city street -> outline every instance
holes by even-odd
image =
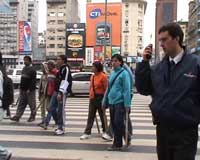
[[[105,142],[100,136],[95,125],[92,131],[92,135],[90,139],[86,140],[81,140],[79,138],[82,134],[84,130],[86,124],[88,103],[88,98],[86,97],[68,98],[66,105],[66,134],[63,136],[55,136],[54,134],[53,121],[48,130],[44,130],[37,126],[40,121],[40,111],[38,111],[37,118],[35,122],[30,123],[26,122],[29,116],[30,112],[28,108],[19,123],[13,122],[9,120],[5,120],[1,122],[0,137],[0,144],[8,148],[13,151],[13,156],[12,160],[82,160],[144,160],[156,160],[156,151],[155,128],[152,124],[151,119],[151,114],[148,108],[148,105],[150,101],[150,97],[145,97],[138,94],[135,94],[132,105],[132,109],[131,118],[133,122],[133,131],[134,135],[132,141],[132,145],[130,149],[126,152],[114,152],[106,151],[107,147],[111,146],[111,142]],[[16,112],[16,107],[12,107],[12,115]],[[100,119],[99,124],[100,126]]]

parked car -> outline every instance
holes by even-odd
[[[13,82],[14,88],[19,88],[20,83],[21,79],[21,77],[22,69],[20,68],[15,69],[17,68],[13,69],[9,69],[8,72],[8,77],[10,77],[11,78]],[[38,83],[41,77],[42,73],[43,72],[38,71],[35,73],[37,73],[36,78],[37,84],[38,86]]]
[[[93,72],[75,72],[77,73],[72,73],[72,91],[71,95],[73,96],[77,94],[89,94],[90,78],[92,74],[93,76]]]

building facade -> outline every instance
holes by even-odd
[[[36,60],[40,58],[40,55],[37,54],[39,54],[38,49],[38,17],[39,5],[37,0],[29,0],[28,3],[28,17],[27,21],[31,22],[31,27],[32,43],[32,52],[33,60]]]
[[[184,46],[188,46],[188,22],[186,21],[179,21],[178,23],[180,26],[184,34],[183,44]]]
[[[2,54],[7,55],[11,54],[12,55],[16,55],[17,53],[17,17],[16,13],[12,12],[12,9],[9,4],[8,1],[2,1],[0,5],[0,49],[2,53]]]
[[[143,47],[143,39],[144,21],[144,17],[147,5],[147,2],[144,0],[122,0],[122,35],[121,48],[121,52],[123,56],[136,56],[142,51]]]
[[[199,22],[198,19],[198,15],[197,13],[198,9],[198,5],[197,0],[192,0],[194,1],[190,1],[189,6],[189,15],[188,32],[188,45],[187,47],[189,52],[194,53],[196,52],[198,42],[197,41],[197,37],[198,23]]]
[[[157,0],[156,5],[156,20],[155,37],[155,61],[156,63],[160,61],[162,58],[164,54],[160,47],[159,41],[158,38],[158,32],[160,27],[168,23],[177,21],[177,0]]]
[[[77,9],[78,5],[77,0],[47,0],[47,22],[46,41],[46,53],[47,59],[51,59],[58,55],[65,54],[66,46],[66,24],[67,22],[70,23],[70,21],[77,22],[75,23],[79,22],[80,18],[76,18],[78,17],[78,11]],[[74,13],[73,14],[69,11],[74,11]],[[70,16],[74,15],[73,16],[73,17]]]

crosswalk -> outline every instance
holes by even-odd
[[[28,107],[20,121],[21,122],[14,122],[7,120],[0,122],[0,144],[12,150],[13,154],[13,160],[86,160],[133,160],[156,160],[156,143],[155,128],[152,124],[151,114],[148,108],[148,105],[151,101],[150,97],[147,97],[136,94],[133,99],[131,115],[131,119],[133,123],[133,136],[131,148],[126,152],[110,152],[105,150],[113,143],[111,142],[105,142],[98,133],[95,123],[92,131],[92,135],[90,139],[84,140],[80,140],[80,136],[82,135],[86,125],[88,110],[88,98],[68,98],[66,104],[66,134],[63,136],[54,136],[54,124],[52,121],[48,130],[44,130],[36,125],[40,122],[40,112],[39,110],[35,121],[30,123],[27,121],[31,112]],[[16,111],[16,107],[11,108],[12,116]]]

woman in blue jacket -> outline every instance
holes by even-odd
[[[119,151],[122,149],[123,143],[123,139],[122,139],[125,134],[125,118],[126,112],[130,112],[131,102],[131,82],[129,74],[123,67],[123,58],[118,54],[114,54],[111,59],[113,68],[113,70],[111,73],[107,90],[103,100],[103,108],[105,108],[109,107],[110,109],[110,116],[111,124],[113,129],[114,137],[113,145],[112,146],[108,148],[108,150],[113,151]]]

